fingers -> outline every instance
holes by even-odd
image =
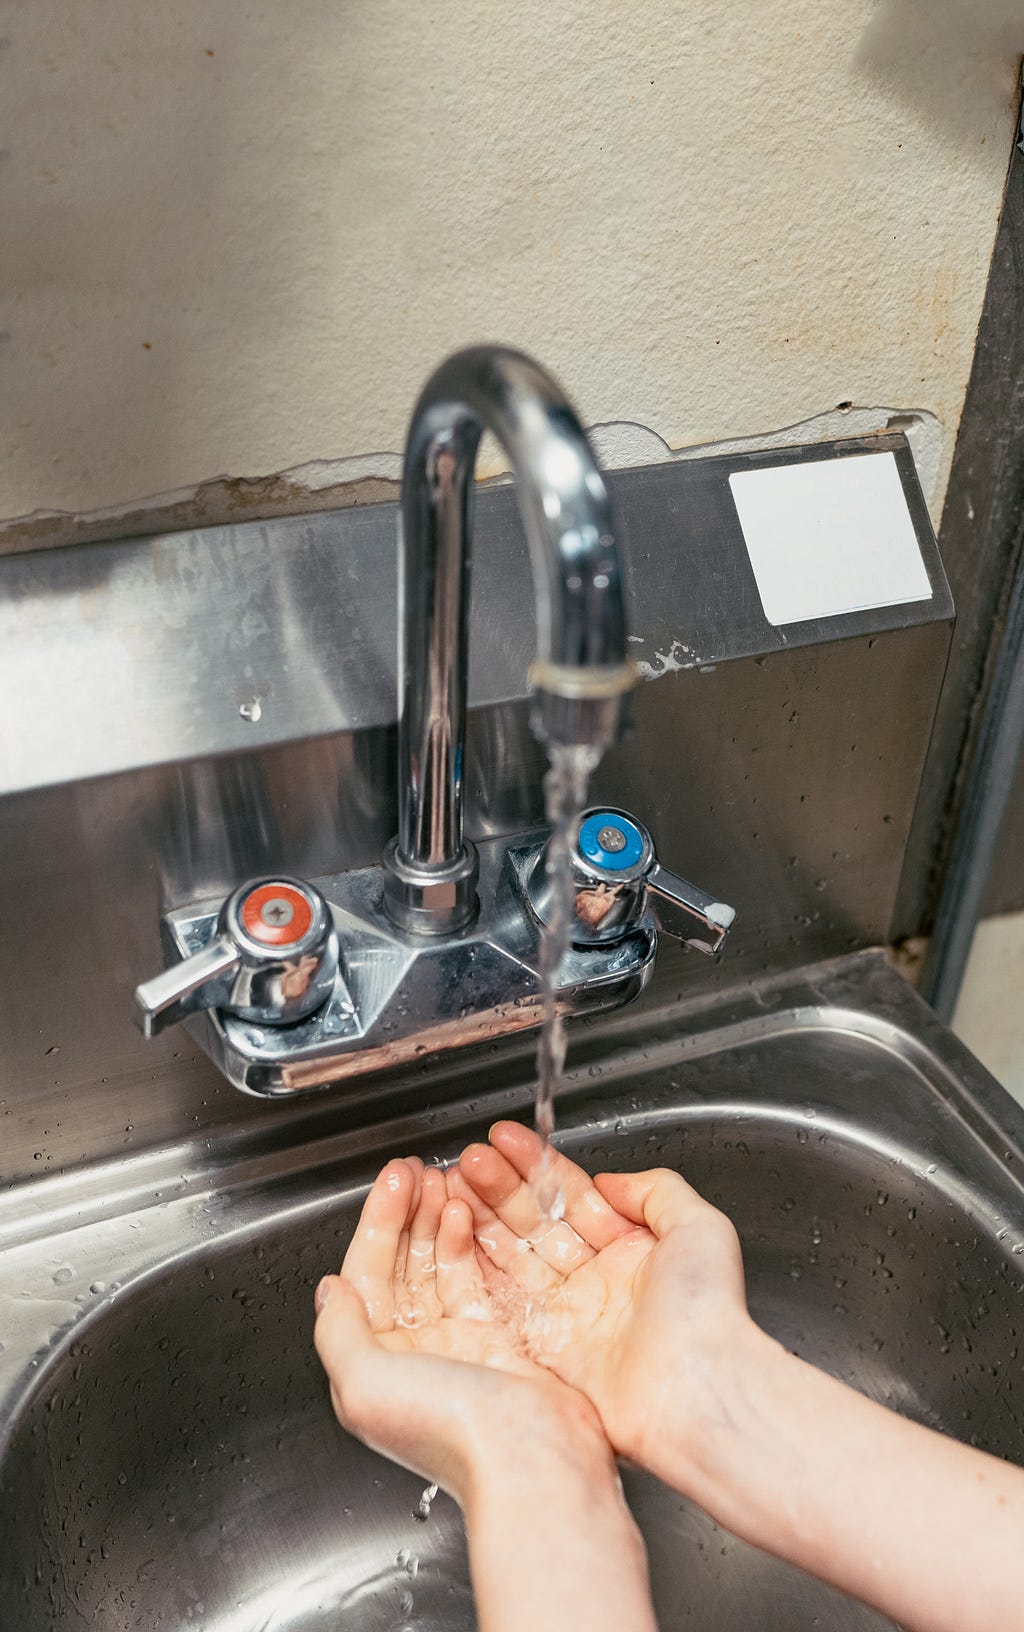
[[[691,1222],[699,1214],[716,1211],[677,1173],[669,1169],[656,1169],[636,1174],[600,1174],[595,1177],[594,1184],[615,1211],[634,1225],[645,1224],[659,1240],[673,1229]]]
[[[409,1228],[409,1250],[406,1271],[409,1281],[432,1278],[434,1271],[434,1245],[447,1196],[445,1176],[439,1168],[429,1168],[422,1173],[418,1204]]]
[[[421,1177],[412,1164],[403,1160],[393,1160],[383,1169],[371,1188],[342,1267],[342,1274],[354,1287],[365,1303],[373,1332],[387,1330],[393,1326],[395,1314],[394,1288],[396,1267],[403,1237],[407,1238],[407,1225],[414,1207]]]
[[[472,1146],[460,1162],[475,1186],[479,1175],[481,1193],[510,1228],[531,1238],[544,1224],[530,1184],[542,1159],[549,1163],[547,1182],[562,1192],[565,1204],[564,1221],[580,1239],[596,1252],[633,1227],[618,1216],[583,1169],[562,1154],[545,1145],[534,1131],[513,1122],[499,1122],[490,1130],[490,1146]],[[490,1160],[481,1154],[490,1150]],[[584,1252],[580,1261],[591,1255]]]
[[[396,1279],[396,1311],[401,1322],[408,1325],[420,1323],[410,1317],[413,1310],[421,1318],[435,1318],[442,1313],[436,1287],[436,1238],[447,1196],[444,1173],[438,1168],[427,1168],[421,1175],[418,1204],[409,1224],[407,1253],[402,1280]]]
[[[437,1270],[436,1275],[437,1295],[445,1315],[452,1318],[487,1320],[492,1316],[481,1267],[477,1259],[473,1217],[469,1207],[461,1200],[444,1202],[436,1239]]]
[[[491,1263],[526,1291],[534,1295],[545,1295],[561,1284],[562,1276],[533,1249],[530,1241],[512,1231],[483,1199],[460,1170],[454,1169],[448,1173],[449,1193],[467,1204],[471,1212],[476,1240]]]
[[[404,1282],[409,1248],[409,1235],[408,1224],[414,1215],[418,1207],[424,1164],[419,1157],[413,1156],[403,1159],[413,1175],[413,1193],[410,1201],[406,1228],[400,1235],[397,1249],[394,1273],[396,1283]]]
[[[566,1221],[554,1221],[544,1214],[532,1189],[498,1151],[484,1145],[468,1147],[460,1161],[460,1168],[467,1183],[494,1216],[487,1219],[488,1228],[497,1221],[499,1228],[489,1232],[500,1239],[505,1231],[511,1235],[516,1245],[528,1244],[539,1259],[563,1276],[594,1256],[594,1251]]]

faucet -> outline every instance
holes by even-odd
[[[576,415],[553,378],[521,352],[479,345],[454,354],[431,376],[414,409],[407,438],[403,473],[398,766],[399,832],[385,852],[385,908],[396,926],[422,934],[448,934],[464,928],[475,917],[478,867],[475,848],[464,838],[462,793],[467,696],[468,610],[475,460],[483,430],[494,432],[512,463],[534,574],[537,616],[537,653],[531,672],[534,729],[551,745],[591,746],[602,752],[618,733],[623,700],[637,677],[627,650],[623,577],[605,483]]]
[[[165,913],[161,928],[170,966],[135,989],[136,1020],[147,1037],[182,1019],[229,1079],[244,1091],[271,1097],[332,1085],[430,1053],[536,1026],[541,1021],[540,934],[549,914],[548,834],[537,830],[473,845],[464,834],[463,809],[470,569],[475,461],[482,433],[493,431],[510,459],[533,567],[537,608],[537,652],[530,672],[533,728],[550,749],[591,748],[598,755],[617,737],[636,670],[628,655],[623,574],[605,484],[581,425],[556,381],[527,356],[505,348],[477,346],[452,355],[430,378],[414,409],[407,438],[400,514],[398,830],[378,866],[308,881],[281,873],[243,881],[225,901],[201,901]],[[571,943],[558,972],[557,1004],[563,1013],[591,1012],[623,1004],[643,991],[652,974],[659,929],[706,953],[718,954],[734,919],[733,909],[660,866],[648,830],[630,813],[607,805],[582,812],[570,860],[574,907]]]

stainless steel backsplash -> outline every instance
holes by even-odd
[[[207,1131],[215,1144],[286,1114],[229,1089],[182,1031],[145,1044],[130,1023],[131,988],[160,967],[159,912],[271,869],[314,875],[374,862],[395,826],[394,656],[395,635],[394,506],[55,552],[0,561],[0,631],[8,680],[0,752],[0,903],[0,1186]],[[616,475],[610,481],[632,565],[635,649],[653,675],[636,692],[634,734],[608,755],[595,780],[595,797],[632,809],[653,830],[663,862],[737,905],[738,923],[721,966],[666,945],[645,1004],[685,1004],[791,966],[886,940],[946,652],[952,609],[908,451],[891,438],[933,582],[932,602],[872,611],[783,632],[764,623],[726,487],[728,473],[751,459],[701,460]],[[539,820],[542,757],[529,729],[524,677],[532,641],[532,594],[510,490],[481,493],[476,538],[467,825],[471,837],[511,832]],[[393,1091],[443,1098],[451,1057],[364,1090],[371,1104]],[[807,452],[807,457],[877,450],[877,441]],[[523,1041],[510,1042],[497,1065],[525,1058]],[[260,697],[258,722],[238,712]],[[330,1116],[329,1095],[310,1114]],[[457,1070],[485,1069],[466,1056]]]

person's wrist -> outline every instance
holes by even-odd
[[[690,1346],[680,1364],[667,1375],[661,1392],[648,1402],[628,1442],[619,1448],[624,1455],[685,1494],[699,1500],[732,1463],[736,1452],[735,1440],[744,1416],[739,1404],[747,1405],[757,1393],[761,1380],[786,1352],[742,1310],[727,1322],[717,1322],[712,1340]]]
[[[460,1489],[453,1491],[466,1513],[501,1502],[510,1490],[509,1469],[515,1468],[515,1484],[566,1495],[571,1489],[616,1490],[618,1478],[614,1457],[595,1410],[582,1395],[562,1384],[553,1384],[551,1390],[528,1385],[503,1391],[501,1402],[491,1400],[480,1422],[473,1424],[466,1436],[461,1457]]]

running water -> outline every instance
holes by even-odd
[[[534,1193],[542,1214],[551,1219],[561,1218],[565,1202],[553,1177],[550,1142],[555,1126],[554,1098],[560,1082],[566,1051],[565,1025],[557,1007],[558,971],[571,942],[574,897],[570,863],[580,815],[585,806],[590,777],[600,758],[600,749],[587,745],[550,745],[550,767],[544,778],[545,812],[552,831],[546,855],[546,874],[550,889],[547,921],[541,929],[539,963],[542,991],[542,1026],[538,1043],[535,1127],[544,1142],[544,1151],[533,1177]]]

